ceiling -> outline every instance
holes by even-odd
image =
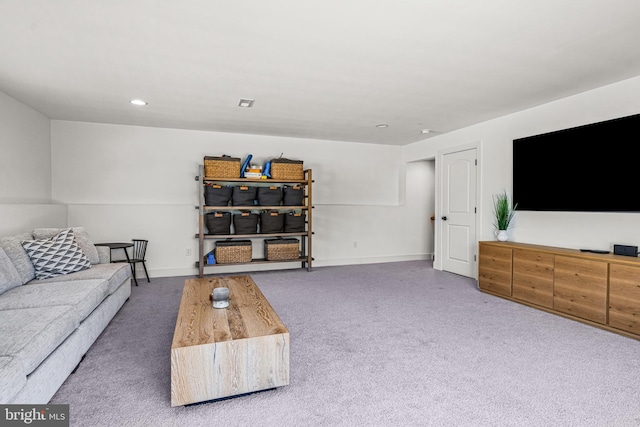
[[[0,90],[54,119],[387,144],[403,145],[535,106],[604,85],[640,75],[640,2],[636,0],[399,0],[328,0],[311,2],[297,0],[108,0],[0,0]],[[139,108],[128,103],[132,98],[143,98],[149,105]],[[241,98],[255,99],[253,108],[238,107]],[[434,131],[423,135],[422,128]]]

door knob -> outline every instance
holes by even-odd
[[[442,216],[441,219],[445,221],[447,220],[447,217],[446,216]]]

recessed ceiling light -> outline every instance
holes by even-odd
[[[133,99],[129,101],[131,102],[130,103],[134,105],[140,106],[144,106],[148,104],[146,101],[139,99]]]
[[[428,134],[432,131],[429,129],[422,129],[421,132],[423,134]]]
[[[238,105],[239,107],[248,108],[252,107],[253,103],[254,103],[254,99],[240,99],[240,101]]]
[[[386,128],[390,126],[387,124],[377,124],[376,127],[379,128]]]

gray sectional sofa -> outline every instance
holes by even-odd
[[[46,404],[80,362],[83,356],[131,295],[131,269],[127,263],[111,263],[108,248],[96,247],[82,228],[73,228],[77,244],[90,262],[90,267],[79,271],[38,280],[31,259],[23,247],[21,241],[43,239],[56,234],[60,229],[38,229],[30,233],[0,238],[0,404]]]

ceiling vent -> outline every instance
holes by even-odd
[[[254,102],[254,99],[240,99],[240,101],[238,105],[239,107],[248,108],[252,107]]]

